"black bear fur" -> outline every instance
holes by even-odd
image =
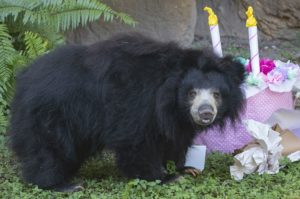
[[[19,160],[24,180],[29,183],[35,184],[42,188],[50,189],[59,187],[68,182],[87,158],[105,148],[113,150],[116,154],[117,167],[129,178],[139,178],[149,180],[163,180],[166,176],[163,168],[168,160],[174,161],[179,168],[183,167],[187,149],[192,143],[197,131],[201,133],[210,126],[222,125],[226,119],[236,120],[243,105],[243,95],[240,87],[244,79],[244,69],[242,65],[232,61],[231,57],[219,58],[207,50],[202,51],[193,49],[183,48],[172,42],[163,43],[135,33],[117,35],[107,40],[90,45],[72,45],[59,48],[37,59],[17,76],[16,93],[12,104],[11,117],[10,139],[11,147]],[[218,110],[218,114],[214,123],[208,126],[198,126],[192,120],[189,113],[189,104],[185,94],[189,87],[185,82],[193,82],[194,86],[205,87],[216,87],[221,90],[222,104]]]

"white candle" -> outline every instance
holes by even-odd
[[[210,27],[211,36],[212,40],[213,50],[219,57],[222,57],[223,56],[222,51],[220,36],[218,24],[217,25],[211,26]]]
[[[250,57],[251,67],[252,71],[254,75],[258,75],[260,72],[259,54],[258,43],[257,24],[256,20],[253,15],[253,9],[250,5],[247,10],[246,14],[248,18],[247,19],[246,23],[246,27],[248,27],[249,42],[250,48],[250,53],[251,59]]]
[[[214,12],[213,11],[210,7],[206,7],[205,6],[204,11],[207,11],[209,15],[208,18],[208,24],[210,28],[210,31],[212,40],[212,44],[214,53],[221,57],[223,56],[222,51],[220,35],[219,30],[218,23],[218,19]]]

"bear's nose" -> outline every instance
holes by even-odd
[[[199,114],[199,118],[200,117],[202,121],[206,121],[208,123],[212,121],[213,120],[215,113],[214,115],[213,107],[209,105],[203,105],[201,106],[200,106],[198,110]]]

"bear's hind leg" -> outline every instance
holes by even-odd
[[[70,179],[75,173],[78,169],[79,165],[71,161],[69,161],[60,154],[64,153],[58,154],[53,151],[46,148],[42,148],[34,154],[31,154],[21,159],[21,165],[22,169],[23,177],[26,182],[31,183],[36,185],[40,188],[47,189],[52,189],[60,191],[71,191],[73,188],[75,192],[78,187],[74,185],[67,184]]]

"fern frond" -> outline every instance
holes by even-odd
[[[90,22],[97,20],[101,17],[103,17],[103,20],[108,22],[112,21],[116,19],[126,24],[134,26],[137,23],[132,18],[124,13],[119,13],[115,11],[110,7],[98,0],[0,0],[0,20],[3,21],[9,16],[12,16],[15,21],[16,21],[18,17],[22,18],[24,24],[29,23],[46,24],[55,28],[56,32],[61,31],[65,31],[70,28],[73,29],[81,25],[83,26]]]
[[[10,35],[8,34],[8,30],[5,24],[0,24],[0,97],[0,101],[6,101],[4,100],[8,98],[8,93],[11,88],[11,84],[12,85],[10,81],[13,77],[13,66],[9,64],[14,61],[17,54],[12,44],[12,39]],[[0,103],[3,105],[4,102]]]
[[[18,54],[16,50],[14,48],[12,44],[12,37],[9,35],[7,26],[4,24],[0,24],[0,133],[5,131],[3,130],[5,130],[8,123],[7,120],[8,104],[12,97],[13,86],[14,84],[13,67],[11,64],[15,59],[16,55]]]
[[[36,21],[43,21],[40,19],[44,17],[38,12],[37,12],[40,6],[41,6],[41,2],[38,0],[0,0],[0,21],[4,21],[5,18],[9,16],[13,16],[14,20],[17,20],[18,17],[22,17],[24,25],[28,22],[34,23]]]
[[[25,53],[28,58],[33,59],[43,54],[47,51],[48,43],[48,41],[41,38],[38,34],[31,32],[27,31],[24,33],[25,49],[26,49]]]
[[[40,0],[44,6],[58,6],[63,4],[64,0]]]
[[[111,21],[115,18],[119,19],[118,20],[128,24],[133,25],[136,23],[131,17],[123,13],[120,14],[114,11],[108,6],[104,4],[97,0],[64,0],[62,5],[58,5],[53,3],[53,4],[48,3],[47,9],[49,9],[50,15],[49,19],[52,25],[56,27],[56,30],[64,31],[68,29],[73,29],[79,26],[79,25],[84,26],[89,22],[97,20],[103,16],[104,21]]]
[[[12,44],[12,39],[8,32],[7,26],[4,24],[0,24],[0,86],[11,77],[12,73],[12,68],[9,67],[9,63],[11,63],[14,59],[17,53],[14,48]]]
[[[122,12],[117,12],[119,13],[115,13],[117,19],[125,24],[135,27],[138,23],[139,22],[134,21],[133,18],[126,14]]]

